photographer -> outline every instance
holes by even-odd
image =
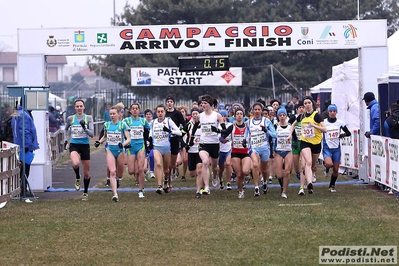
[[[387,113],[387,118],[384,123],[385,133],[386,137],[387,137],[395,139],[399,139],[399,99],[397,102],[392,104],[390,107],[390,111],[391,112]]]

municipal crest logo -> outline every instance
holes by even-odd
[[[308,38],[308,36],[307,36],[309,32],[309,27],[301,27],[301,33],[303,36],[303,38]]]
[[[49,39],[47,39],[47,42],[46,42],[49,47],[53,47],[57,45],[57,41],[52,34],[51,36],[50,34]]]

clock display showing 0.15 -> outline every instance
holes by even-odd
[[[228,55],[220,55],[216,56],[193,56],[179,57],[179,72],[202,71],[224,71],[229,70],[230,64]]]

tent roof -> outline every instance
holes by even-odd
[[[66,103],[66,99],[64,99],[54,94],[50,93],[49,94],[49,99],[55,99],[56,101],[63,102],[65,101]]]
[[[390,66],[388,71],[389,72],[385,73],[377,78],[378,84],[385,84],[391,82],[399,83],[399,65],[394,65],[396,66]]]
[[[312,93],[329,92],[331,91],[332,85],[332,78],[329,78],[323,82],[311,88],[310,87],[310,92]]]

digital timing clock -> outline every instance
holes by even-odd
[[[179,72],[205,71],[224,71],[229,70],[230,65],[229,62],[229,55],[215,55],[213,56],[182,56],[178,57],[179,63]]]

